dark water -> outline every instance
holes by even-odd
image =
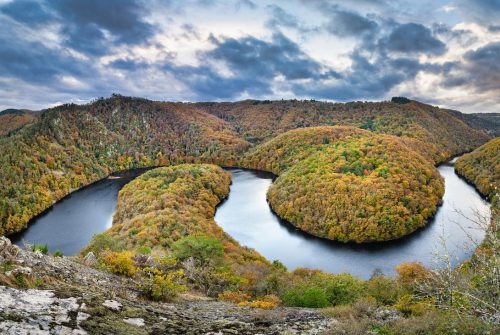
[[[441,165],[438,170],[445,179],[446,187],[443,203],[432,224],[406,238],[391,242],[367,245],[341,244],[313,237],[299,231],[273,214],[266,201],[266,193],[274,178],[271,174],[239,169],[228,169],[232,174],[232,184],[229,198],[217,210],[215,218],[220,226],[243,245],[253,248],[270,260],[278,259],[290,269],[301,267],[319,268],[331,272],[350,272],[363,278],[369,277],[376,268],[388,274],[393,273],[394,266],[405,261],[419,261],[427,265],[434,265],[433,251],[444,251],[440,241],[443,236],[448,249],[456,258],[452,258],[454,264],[469,257],[475,248],[469,237],[476,241],[482,240],[483,234],[473,223],[454,211],[459,208],[465,216],[474,217],[475,208],[488,217],[490,213],[488,203],[482,199],[474,189],[455,174],[452,165]],[[66,255],[73,255],[89,242],[92,236],[110,227],[117,200],[118,190],[141,172],[136,172],[118,179],[108,179],[100,181],[72,194],[56,204],[43,215],[33,220],[28,229],[17,235],[11,237],[16,244],[22,244],[23,240],[33,243],[48,243],[50,250],[60,249]]]
[[[387,274],[393,274],[395,265],[408,261],[419,261],[428,266],[440,266],[436,261],[435,252],[443,253],[445,248],[441,242],[444,238],[449,253],[453,255],[452,262],[455,264],[470,257],[475,247],[473,242],[481,241],[484,235],[477,225],[463,217],[475,218],[475,210],[479,210],[487,218],[490,214],[489,205],[475,190],[456,175],[452,165],[445,164],[439,167],[439,171],[445,179],[445,192],[443,203],[431,224],[408,237],[395,241],[367,245],[341,244],[313,237],[299,231],[273,214],[266,201],[266,192],[272,181],[272,174],[238,169],[228,169],[232,174],[232,184],[229,198],[217,210],[215,220],[224,230],[243,245],[253,248],[270,260],[278,259],[286,265],[290,270],[299,267],[318,268],[332,273],[349,272],[363,278],[369,278],[376,268]],[[457,208],[463,213],[456,213]]]
[[[58,249],[66,255],[73,255],[79,252],[90,240],[94,234],[102,232],[111,227],[112,219],[115,209],[119,190],[127,183],[142,172],[138,170],[125,173],[118,179],[103,179],[71,194],[57,203],[30,223],[27,229],[18,234],[9,237],[16,245],[23,245],[25,241],[30,243],[43,244],[47,243],[51,253]]]

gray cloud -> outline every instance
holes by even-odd
[[[448,25],[441,23],[436,23],[432,25],[432,31],[435,36],[438,36],[443,39],[446,43],[452,40],[458,42],[461,46],[466,47],[470,46],[478,40],[477,36],[470,30],[464,29],[451,29]]]
[[[336,6],[331,6],[326,14],[328,15],[329,21],[325,27],[332,34],[340,36],[360,36],[364,34],[372,34],[376,32],[378,28],[378,24],[374,21],[360,15],[354,12],[344,10],[340,9]]]
[[[396,52],[413,54],[418,53],[423,53],[433,55],[438,55],[443,54],[446,50],[446,45],[432,35],[430,29],[420,24],[412,23],[398,25],[388,36],[382,39],[378,44],[386,50]]]
[[[457,8],[465,18],[469,20],[474,21],[482,25],[487,25],[493,22],[500,22],[500,0],[456,0],[457,4]]]
[[[230,38],[218,39],[213,37],[212,41],[216,47],[212,50],[199,54],[199,59],[205,62],[209,60],[222,62],[232,71],[233,76],[223,76],[213,67],[206,65],[197,67],[191,66],[177,66],[169,60],[162,68],[181,80],[201,98],[208,99],[230,99],[245,93],[256,96],[271,94],[274,77],[281,76],[290,81],[303,80],[319,80],[329,78],[340,77],[335,71],[325,68],[319,63],[313,60],[302,51],[298,45],[280,33],[275,33],[270,42],[264,41],[251,36],[238,39]]]
[[[297,17],[286,11],[282,7],[275,5],[268,5],[266,8],[270,10],[271,14],[271,18],[266,22],[266,26],[273,30],[279,30],[280,27],[292,28],[302,33],[308,33],[318,31],[318,27],[310,27],[301,22]]]
[[[23,80],[27,82],[48,85],[55,84],[59,81],[58,77],[63,75],[82,76],[92,67],[88,64],[82,64],[82,61],[75,60],[70,54],[63,50],[49,48],[39,42],[34,42],[23,40],[14,29],[6,24],[0,24],[0,39],[1,43],[0,52],[0,77],[11,77]]]
[[[431,59],[446,52],[449,42],[467,48],[480,38],[471,31],[452,29],[450,25],[416,23],[411,15],[383,16],[387,8],[410,6],[410,2],[395,3],[383,1],[349,1],[305,0],[298,3],[317,10],[318,20],[310,27],[302,14],[294,9],[295,16],[278,5],[263,6],[252,0],[241,0],[228,6],[221,0],[188,0],[184,2],[158,0],[146,3],[142,0],[79,1],[75,0],[16,0],[0,6],[0,93],[5,105],[6,96],[24,96],[20,92],[30,92],[35,99],[59,99],[66,97],[90,98],[115,92],[162,98],[178,98],[196,100],[230,100],[245,96],[256,98],[271,97],[283,91],[297,96],[345,101],[350,100],[386,98],[388,93],[399,85],[413,80],[421,72],[437,74],[444,78],[443,87],[464,87],[464,91],[492,92],[493,100],[498,101],[499,79],[499,42],[463,54],[463,62],[423,63],[421,56],[426,55]],[[205,22],[196,23],[190,20],[190,13],[196,11],[223,20],[219,8],[264,14],[260,22],[267,30],[258,36],[231,37],[240,35],[228,30],[227,37],[210,37],[211,49],[194,50],[199,65],[181,65],[173,46],[190,40],[193,45],[206,45],[205,37],[212,31],[203,31]],[[339,40],[329,38],[324,35],[353,38],[354,48],[345,52],[351,64],[340,72],[309,56],[301,44],[315,32],[328,43]],[[492,33],[498,30],[497,1],[459,0],[469,12],[467,18],[488,25]],[[178,28],[172,33],[159,30],[163,18]],[[148,55],[136,52],[134,46],[148,46]],[[64,84],[64,77],[76,77],[75,85]],[[300,38],[294,39],[286,35],[292,29]],[[43,94],[34,94],[36,86],[43,87]],[[234,31],[246,31],[243,21]],[[103,55],[115,60],[103,65]],[[339,49],[347,46],[342,43],[330,47]],[[419,11],[424,4],[410,7]],[[74,49],[86,57],[75,56]],[[168,37],[172,45],[163,44]],[[321,54],[322,58],[332,58],[327,54]],[[180,17],[171,20],[172,13]]]
[[[236,5],[236,7],[238,10],[242,8],[242,7],[246,7],[252,9],[256,9],[257,7],[257,6],[254,1],[248,0],[239,0]]]
[[[88,1],[70,0],[55,0],[50,3],[60,16],[64,18],[65,26],[63,30],[67,38],[66,43],[69,46],[79,51],[96,55],[105,54],[109,45],[118,44],[142,44],[155,34],[154,26],[142,20],[146,12],[139,2],[134,0],[109,0],[105,1],[93,0]],[[110,34],[109,39],[105,34]]]
[[[44,7],[43,3],[35,0],[21,0],[8,3],[0,8],[0,12],[21,23],[38,26],[38,25],[47,24],[51,22],[55,18]]]
[[[467,52],[464,56],[464,62],[457,67],[458,72],[453,75],[448,76],[444,82],[444,87],[466,86],[470,86],[479,91],[500,91],[500,62],[498,61],[500,58],[500,42],[494,42],[475,50]]]
[[[39,25],[51,22],[60,24],[64,40],[64,45],[83,53],[97,56],[106,54],[112,46],[125,44],[143,44],[156,33],[153,26],[142,19],[147,12],[139,0],[108,0],[104,1],[94,0],[83,1],[75,0],[61,0],[43,1],[21,0],[17,2],[9,3],[0,8],[1,12],[19,22],[28,25],[34,23]]]
[[[295,85],[294,89],[297,94],[304,96],[310,96],[321,99],[330,99],[343,101],[354,100],[362,100],[383,98],[393,88],[397,85],[414,78],[419,72],[423,71],[435,73],[448,73],[454,64],[448,63],[443,65],[423,64],[417,60],[410,58],[391,58],[380,53],[373,61],[369,59],[356,50],[351,56],[352,64],[348,70],[342,74],[342,80],[332,83],[315,82],[309,85]]]

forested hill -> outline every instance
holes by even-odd
[[[64,105],[42,111],[40,115],[30,123],[6,137],[0,137],[0,176],[3,186],[0,190],[0,235],[11,233],[23,229],[31,218],[49,207],[56,201],[74,190],[106,176],[113,171],[137,167],[167,165],[184,162],[207,162],[226,166],[239,165],[243,153],[255,143],[263,141],[289,129],[317,125],[346,124],[377,132],[401,136],[405,143],[436,163],[462,152],[469,151],[487,141],[488,136],[482,132],[471,128],[448,111],[415,102],[400,104],[389,102],[336,104],[305,101],[244,101],[236,103],[181,103],[159,102],[115,95],[110,98],[98,100],[86,105]]]
[[[414,101],[408,103],[380,102],[361,102],[335,103],[312,101],[284,100],[280,101],[265,101],[248,100],[234,103],[200,103],[196,106],[231,123],[242,137],[251,142],[256,143],[292,129],[303,127],[326,125],[351,125],[381,133],[399,136],[407,140],[408,144],[425,156],[430,157],[436,164],[452,156],[471,150],[485,142],[488,138],[483,131],[472,127],[463,121],[468,118],[467,114],[435,107]],[[421,140],[415,143],[415,139]]]
[[[29,123],[33,122],[37,117],[37,113],[28,110],[12,109],[7,109],[0,112],[0,136],[5,136]]]
[[[241,139],[235,134],[231,125],[188,104],[160,103],[141,99],[116,97],[103,99],[87,105],[65,105],[43,111],[36,123],[25,127],[11,136],[0,138],[0,177],[3,186],[0,191],[0,235],[11,233],[23,229],[29,220],[72,191],[104,177],[113,171],[149,166],[168,165],[183,162],[199,161],[214,162],[221,165],[234,165],[243,152],[249,147],[249,143]]]
[[[500,136],[500,113],[482,113],[464,114],[457,111],[453,111],[455,116],[456,116],[462,120],[470,126],[477,129],[483,130],[490,135],[494,137]]]
[[[475,185],[480,192],[491,199],[499,192],[498,188],[500,185],[500,137],[497,137],[473,151],[461,157],[457,161],[455,165],[457,173]]]

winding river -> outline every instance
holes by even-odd
[[[470,257],[475,248],[475,244],[483,240],[484,232],[468,218],[474,219],[478,211],[484,218],[489,218],[490,213],[489,204],[469,185],[455,174],[452,162],[439,166],[438,170],[445,180],[445,191],[443,202],[432,222],[426,227],[407,237],[394,241],[363,245],[337,243],[311,236],[300,231],[288,223],[281,220],[272,212],[266,200],[266,193],[273,180],[273,175],[268,173],[239,169],[228,169],[232,175],[232,183],[229,198],[217,208],[215,220],[227,233],[244,245],[255,249],[270,260],[279,260],[290,269],[301,267],[318,268],[332,273],[349,272],[362,278],[369,278],[376,269],[388,274],[393,274],[395,265],[408,261],[418,261],[429,266],[437,266],[435,253],[442,254],[446,251],[452,256],[452,263],[456,264]],[[138,173],[117,179],[107,179],[93,184],[68,196],[56,204],[43,215],[33,220],[28,229],[17,235],[12,237],[15,243],[20,244],[24,241],[39,243],[48,243],[50,250],[60,249],[65,255],[73,255],[88,243],[93,234],[104,231],[111,226],[119,189]]]

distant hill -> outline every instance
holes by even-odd
[[[72,191],[106,176],[114,171],[139,167],[169,165],[187,162],[213,163],[224,166],[239,166],[241,157],[255,144],[268,140],[291,129],[327,125],[349,125],[380,134],[396,135],[405,144],[436,164],[458,154],[473,150],[490,139],[483,131],[471,127],[454,112],[412,101],[404,104],[388,102],[367,102],[333,103],[295,100],[271,101],[248,100],[234,103],[183,103],[161,102],[115,95],[107,99],[100,99],[85,105],[68,104],[45,110],[33,115],[28,112],[4,112],[0,117],[11,118],[3,120],[11,136],[0,138],[0,177],[2,184],[0,191],[0,236],[24,229],[29,220]]]
[[[457,111],[452,111],[453,114],[472,128],[482,130],[488,134],[494,137],[500,136],[500,113],[475,113],[467,114],[461,113]]]
[[[0,136],[5,136],[14,131],[33,121],[37,118],[37,113],[29,110],[21,109],[6,109],[0,112]]]
[[[436,107],[410,100],[404,104],[397,102],[359,102],[337,103],[292,100],[268,101],[247,100],[233,103],[198,103],[196,106],[232,124],[237,132],[246,140],[253,143],[258,143],[292,129],[312,126],[333,125],[351,125],[379,133],[399,136],[410,146],[436,163],[444,161],[450,157],[473,149],[488,140],[489,136],[480,128],[473,127],[466,122],[467,118],[466,114]]]

